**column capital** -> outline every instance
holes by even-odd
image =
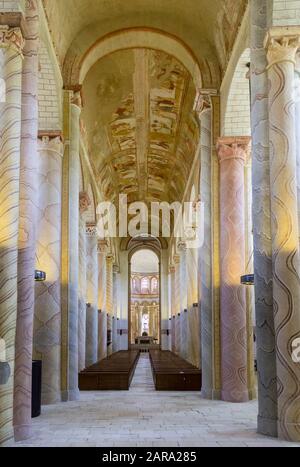
[[[97,224],[95,223],[87,223],[86,226],[86,235],[89,237],[97,237]]]
[[[234,159],[241,159],[245,164],[249,156],[250,150],[251,137],[222,137],[218,139],[217,146],[217,150],[220,164],[221,163],[227,160]]]
[[[217,90],[213,89],[199,89],[197,93],[195,100],[194,106],[194,110],[200,118],[203,113],[211,110],[212,108],[211,96],[216,95],[217,95]]]
[[[268,67],[269,68],[278,63],[287,62],[292,62],[296,67],[296,55],[299,49],[300,45],[300,27],[296,26],[295,27],[274,27],[269,30],[265,38],[264,45],[267,53]]]
[[[14,50],[19,54],[23,56],[23,50],[25,43],[25,41],[22,33],[21,28],[17,27],[11,28],[8,26],[1,26],[0,24],[0,48],[5,48],[9,49],[10,48]]]
[[[108,252],[109,247],[108,242],[109,241],[105,240],[102,239],[98,241],[98,253],[105,254],[109,253]]]
[[[174,255],[173,261],[174,259],[174,264],[176,265],[180,264],[180,255]]]
[[[174,274],[175,272],[175,266],[174,265],[170,265],[169,268],[169,272],[170,274]]]
[[[88,210],[91,205],[91,200],[87,192],[80,192],[79,197],[79,202],[80,214],[83,214],[88,211]]]
[[[61,133],[57,133],[49,134],[45,132],[39,132],[38,137],[38,150],[39,152],[44,151],[49,151],[58,154],[62,157],[63,157],[63,150],[64,146]]]
[[[179,252],[185,252],[187,249],[187,244],[186,242],[182,240],[183,241],[179,241],[177,245],[177,248]]]

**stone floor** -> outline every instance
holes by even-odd
[[[257,402],[238,405],[202,400],[199,393],[163,393],[155,392],[152,378],[149,358],[147,354],[142,354],[129,392],[104,392],[82,393],[80,402],[62,403],[54,406],[44,407],[42,416],[33,421],[33,438],[25,443],[7,443],[6,446],[75,447],[79,446],[104,447],[201,447],[205,446],[218,447],[235,447],[300,446],[300,444],[287,443],[258,435],[256,429]]]

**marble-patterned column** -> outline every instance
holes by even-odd
[[[188,353],[187,341],[188,339],[188,332],[187,325],[188,327],[187,316],[187,270],[186,255],[187,257],[186,245],[183,241],[178,244],[178,250],[180,253],[180,317],[181,347],[181,354],[182,358],[187,359]]]
[[[175,324],[174,320],[175,312],[175,266],[171,265],[169,269],[170,281],[170,290],[171,318],[171,348],[172,352],[176,352],[175,339]]]
[[[35,288],[35,308],[33,342],[33,358],[42,361],[42,405],[54,404],[61,401],[61,376],[60,372],[61,342],[61,285],[60,281],[61,267],[61,199],[63,144],[59,136],[53,137],[44,135],[38,142],[38,224],[36,250],[36,269],[45,271],[47,277],[45,282],[37,282]]]
[[[244,402],[249,400],[247,369],[247,334],[246,295],[245,288],[241,285],[240,280],[245,270],[245,211],[244,188],[244,167],[248,156],[250,137],[230,138],[219,138],[218,145],[218,151],[220,163],[220,184],[221,218],[220,222],[221,232],[221,332],[222,358],[221,362],[222,390],[222,400],[230,402]]]
[[[107,241],[103,240],[98,242],[98,359],[99,361],[107,357],[107,330],[106,307],[106,257],[108,248]]]
[[[21,131],[21,95],[22,73],[22,48],[24,44],[20,28],[11,28],[0,25],[0,77],[5,80],[6,89],[5,102],[0,103],[0,126],[1,130],[0,155],[0,246],[0,273],[1,277],[0,286],[0,339],[4,340],[7,362],[10,367],[10,377],[5,385],[0,385],[0,444],[13,436],[13,396],[14,378],[15,340],[17,309],[17,276],[19,212],[20,145]]]
[[[35,258],[37,217],[37,178],[38,156],[37,146],[38,130],[38,61],[39,39],[39,8],[37,0],[32,0],[26,3],[24,29],[25,46],[23,50],[22,93],[21,136],[20,171],[20,201],[18,255],[18,302],[15,353],[14,409],[14,423],[15,441],[27,440],[31,435],[31,397],[32,375],[33,331],[35,291],[35,280],[34,275],[36,259]]]
[[[107,350],[107,354],[109,357],[112,353],[112,330],[113,332],[112,326],[113,304],[113,257],[110,253],[106,258],[106,309],[108,317],[107,324],[107,333],[110,339],[110,342],[108,342]]]
[[[89,367],[98,361],[98,242],[96,225],[92,224],[93,225],[87,225],[87,277],[87,303],[88,303],[86,311],[86,367]]]
[[[86,224],[86,213],[91,203],[89,195],[85,192],[81,192],[79,198],[80,208],[79,231],[79,284],[78,307],[78,362],[79,372],[86,368],[86,315],[87,293],[87,247]]]
[[[176,326],[175,334],[176,338],[175,339],[175,350],[177,354],[181,354],[181,324],[180,320],[181,306],[181,300],[180,291],[181,287],[180,280],[180,257],[179,255],[175,255],[174,259],[175,269],[175,291],[174,289],[175,297],[175,311],[174,309],[175,317],[175,328]]]
[[[199,111],[201,126],[201,181],[200,179],[201,200],[204,205],[204,241],[199,253],[199,265],[201,296],[201,347],[202,391],[202,397],[210,400],[213,399],[214,362],[213,361],[213,321],[212,298],[212,195],[212,113],[211,102],[209,96],[203,96],[201,107]]]
[[[300,285],[299,230],[297,188],[297,159],[296,136],[295,105],[295,92],[294,88],[296,55],[300,46],[300,31],[298,27],[287,30],[280,28],[274,28],[269,31],[265,44],[267,49],[269,88],[269,124],[270,158],[271,200],[272,230],[273,264],[273,291],[276,346],[277,386],[278,402],[278,437],[285,439],[300,442],[300,364],[293,361],[293,342],[300,337]]]
[[[78,379],[78,295],[79,273],[79,202],[80,170],[80,125],[81,103],[80,93],[66,90],[64,96],[64,125],[65,151],[63,161],[63,179],[62,232],[62,357],[62,385],[63,401],[71,401],[79,399]]]
[[[254,260],[255,285],[256,347],[259,412],[258,417],[258,432],[270,436],[277,436],[277,398],[275,338],[273,306],[271,217],[270,188],[269,148],[268,95],[267,58],[264,46],[264,40],[268,26],[267,4],[269,0],[252,0],[251,5],[251,89],[252,103],[251,107],[252,133],[252,174],[253,208]]]
[[[187,250],[187,260],[188,282],[188,359],[193,365],[198,366],[200,365],[200,325],[199,320],[198,297],[198,250],[189,248]]]

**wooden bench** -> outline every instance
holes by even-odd
[[[154,383],[156,390],[161,391],[200,391],[202,386],[202,376],[201,371],[185,360],[173,353],[169,351],[152,350],[150,353],[150,358]]]
[[[84,391],[111,390],[129,390],[130,386],[135,370],[139,357],[139,352],[135,351],[120,351],[105,359],[95,364],[79,373],[79,390]]]

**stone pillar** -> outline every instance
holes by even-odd
[[[113,303],[113,256],[109,254],[106,258],[106,269],[107,273],[106,280],[106,308],[108,317],[107,326],[108,335],[110,336],[110,341],[108,344],[107,353],[109,357],[112,353],[112,330],[113,332],[112,325]]]
[[[87,299],[86,332],[86,368],[98,362],[98,243],[96,226],[90,223],[87,227]]]
[[[24,44],[21,29],[0,26],[0,58],[1,62],[0,77],[5,80],[6,89],[5,102],[0,104],[1,149],[0,154],[0,217],[1,221],[0,238],[0,271],[1,275],[0,292],[0,339],[4,340],[7,362],[10,367],[10,377],[5,385],[0,385],[0,444],[13,436],[13,398],[16,324],[17,312],[17,282],[18,252],[19,204],[20,154],[21,122],[21,95],[22,73],[22,48]]]
[[[181,325],[180,321],[181,303],[180,288],[181,290],[180,277],[180,257],[181,256],[177,255],[174,257],[175,269],[175,288],[174,292],[175,296],[175,328],[176,326],[175,335],[176,335],[175,342],[175,350],[177,354],[181,354]]]
[[[98,359],[99,361],[107,357],[107,330],[106,307],[106,266],[107,242],[104,240],[98,242]]]
[[[256,347],[259,412],[258,417],[258,432],[270,436],[277,436],[277,399],[275,341],[273,303],[272,267],[272,247],[270,191],[269,144],[268,90],[267,59],[264,47],[264,39],[267,31],[268,23],[267,6],[268,0],[252,0],[251,5],[251,82],[252,110],[251,114],[252,126],[252,173],[253,207],[254,257],[255,289]]]
[[[85,192],[81,192],[79,198],[80,213],[79,226],[79,285],[78,308],[78,362],[79,372],[86,368],[86,315],[87,293],[87,247],[86,224],[86,213],[91,203],[89,195]]]
[[[31,435],[31,397],[32,375],[33,333],[35,290],[35,280],[34,275],[36,259],[35,259],[37,216],[37,179],[38,157],[37,145],[38,131],[38,60],[39,38],[39,16],[37,0],[26,3],[24,29],[24,36],[25,40],[22,79],[21,151],[20,160],[20,205],[18,253],[18,304],[16,334],[15,355],[14,408],[14,423],[15,441],[27,440]]]
[[[188,360],[193,364],[198,366],[200,364],[198,363],[200,356],[200,326],[198,316],[198,250],[190,248],[187,251],[187,260],[188,282]]]
[[[250,141],[249,137],[239,138],[220,138],[218,142],[218,151],[220,163],[220,184],[221,218],[220,224],[221,232],[221,334],[222,356],[221,364],[222,378],[222,400],[230,402],[244,402],[249,400],[247,369],[247,325],[246,292],[240,281],[245,269],[245,211],[244,188],[244,168],[248,155]]]
[[[187,314],[187,272],[186,255],[187,257],[186,245],[183,241],[178,244],[178,249],[180,253],[180,321],[181,343],[181,347],[180,351],[182,358],[187,359],[188,355],[188,332],[187,325],[188,327]]]
[[[204,204],[204,241],[199,253],[199,270],[201,295],[201,358],[202,380],[202,397],[209,399],[213,399],[214,369],[213,354],[214,350],[213,331],[213,311],[212,307],[213,303],[212,280],[212,109],[210,96],[202,96],[199,110],[198,108],[201,127],[201,175],[200,188],[201,192],[200,196],[201,200]]]
[[[172,317],[171,324],[171,349],[174,353],[176,349],[175,344],[175,324],[174,320],[175,306],[175,266],[171,265],[169,269],[170,279],[170,294],[171,314],[171,319]]]
[[[81,103],[80,92],[65,91],[64,100],[64,125],[65,151],[63,161],[63,191],[62,222],[62,335],[62,383],[63,401],[69,401],[78,400],[79,396],[78,381],[78,296],[79,292],[78,288],[79,280],[79,210],[80,158],[79,154],[80,146],[80,125]]]
[[[38,150],[38,209],[36,255],[36,269],[46,272],[46,282],[36,282],[35,291],[35,308],[33,342],[33,359],[42,360],[42,405],[54,404],[61,401],[61,377],[60,373],[61,343],[61,285],[60,281],[61,271],[61,216],[62,172],[63,144],[59,136],[53,137],[44,135],[39,141]]]
[[[265,44],[267,49],[269,88],[269,124],[270,158],[271,200],[273,264],[273,291],[276,346],[276,355],[278,406],[278,437],[292,441],[300,441],[300,364],[293,361],[293,342],[300,337],[300,280],[298,203],[297,194],[297,158],[296,135],[295,108],[295,92],[294,87],[296,54],[300,46],[300,31],[298,27],[284,28],[274,28],[269,31]]]

